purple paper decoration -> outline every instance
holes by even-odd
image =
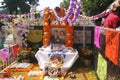
[[[64,18],[61,18],[58,16],[57,15],[55,12],[56,19],[60,21],[63,20],[67,19],[67,20],[70,24],[74,24],[72,23],[76,22],[77,19],[80,13],[80,11],[82,0],[80,0],[78,3],[78,0],[70,0],[70,4],[67,14]],[[113,11],[111,8],[108,12],[106,12],[107,10],[97,15],[95,15],[88,18],[90,18],[95,19],[103,17],[107,15]],[[74,16],[73,20],[70,20],[69,17],[72,13],[74,13]],[[114,10],[117,6],[118,5],[114,3],[112,6],[113,6],[113,8]],[[79,6],[79,10],[77,7],[77,10],[76,10],[75,5],[78,5]],[[84,18],[86,16],[81,16],[81,18]],[[119,5],[120,4],[120,0],[118,0]],[[74,11],[75,9],[76,11]]]
[[[60,17],[56,15],[58,14],[54,11],[56,19],[60,21],[63,21],[67,19],[68,17],[69,19],[69,16],[75,11],[73,10],[75,5],[76,0],[70,0],[70,4],[67,14],[64,18],[60,18]]]

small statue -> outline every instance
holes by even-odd
[[[36,8],[39,4],[36,3],[38,2],[32,2],[31,4],[27,4],[30,6],[30,11],[31,13],[36,12]]]
[[[57,70],[58,69],[54,68],[50,70],[50,76],[54,77],[57,76]]]
[[[74,72],[69,72],[68,75],[69,77],[74,79],[75,78],[76,78],[75,74],[72,73]]]
[[[48,72],[48,67],[46,67],[45,70],[45,75],[49,76],[47,75],[49,75]]]
[[[63,76],[61,74],[61,68],[58,68],[57,76],[59,77]]]

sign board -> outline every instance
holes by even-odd
[[[42,46],[43,34],[43,27],[41,26],[30,26],[29,29],[28,39],[27,37],[28,41],[28,47],[30,47],[34,49],[34,50],[38,50],[38,48]]]
[[[95,26],[93,21],[88,18],[80,18],[80,26]]]
[[[42,41],[42,30],[30,30],[29,32],[30,34],[28,36],[28,40],[32,42],[38,42]]]

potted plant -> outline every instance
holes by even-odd
[[[21,62],[31,62],[31,58],[34,57],[35,52],[31,49],[33,48],[26,48],[22,49],[18,49],[21,50],[18,55],[18,61]]]
[[[82,52],[84,59],[84,65],[87,66],[91,66],[93,55],[93,51],[91,49],[87,48],[82,48]]]

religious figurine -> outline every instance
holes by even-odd
[[[75,78],[76,78],[75,74],[72,73],[74,72],[69,72],[68,75],[69,77],[74,79]]]
[[[61,77],[62,72],[61,74],[61,68],[58,68],[57,76],[60,77]]]
[[[45,67],[45,75],[49,75],[48,72],[48,67]]]
[[[31,4],[27,4],[30,6],[30,11],[31,13],[36,12],[36,8],[39,4],[36,3],[38,2],[32,2]]]

